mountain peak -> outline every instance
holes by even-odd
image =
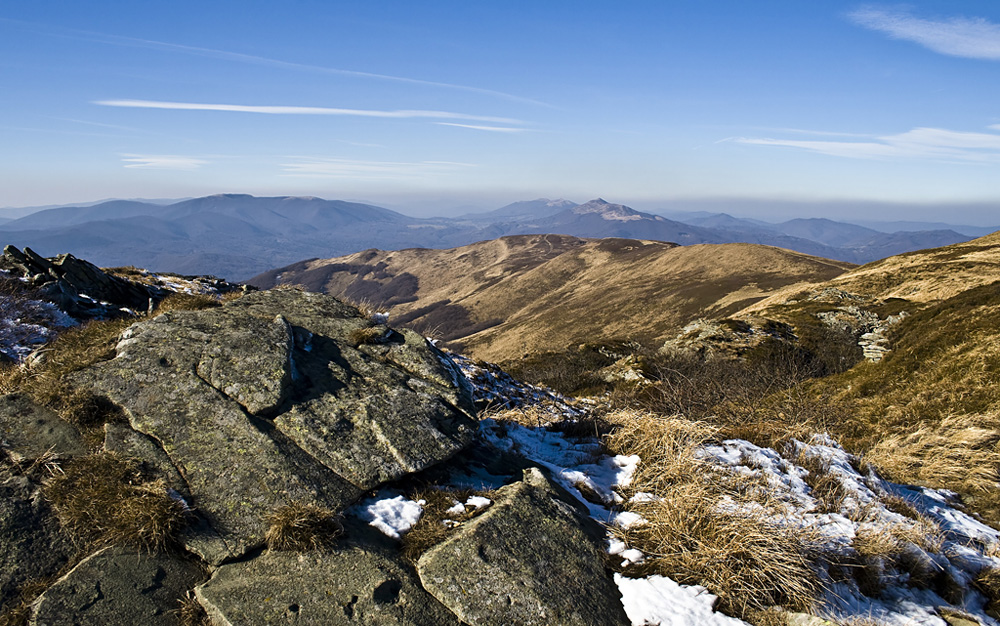
[[[642,214],[629,207],[619,204],[610,203],[602,198],[598,198],[573,208],[571,212],[578,215],[595,214],[606,220],[625,221],[639,220],[643,218]]]

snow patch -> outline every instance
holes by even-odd
[[[401,495],[391,497],[377,497],[366,500],[357,506],[359,517],[391,538],[398,539],[415,525],[422,515],[424,500],[415,501],[409,500]]]

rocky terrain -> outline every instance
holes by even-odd
[[[972,491],[888,464],[881,456],[856,453],[851,431],[781,406],[782,431],[724,423],[725,402],[714,407],[716,423],[686,404],[690,418],[657,411],[641,394],[664,387],[644,355],[635,355],[606,370],[638,401],[623,407],[623,396],[576,399],[518,381],[490,363],[441,351],[417,332],[391,325],[377,307],[359,308],[323,294],[288,288],[243,292],[222,284],[182,306],[164,295],[208,283],[133,270],[108,273],[84,262],[7,250],[9,280],[48,288],[45,302],[95,301],[106,307],[80,328],[58,329],[43,352],[10,351],[21,364],[4,366],[0,402],[0,624],[538,624],[729,625],[996,624],[1000,535],[979,517],[983,501],[963,499]],[[947,302],[994,286],[987,283],[939,300],[903,303],[816,283],[788,298],[738,316],[692,323],[660,354],[717,363],[792,354],[771,349],[775,341],[797,347],[811,326],[886,347],[872,362],[795,383],[835,385],[837,377],[896,371],[908,349],[906,329]],[[147,293],[146,311],[87,295],[104,282]],[[987,465],[977,489],[996,489],[996,459],[982,457]],[[995,302],[980,293],[970,303],[979,316]],[[765,397],[750,417],[763,418],[771,406]],[[947,249],[930,253],[938,261],[961,255]],[[777,401],[797,397],[773,385]],[[86,288],[70,276],[90,274]]]

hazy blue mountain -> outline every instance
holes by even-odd
[[[550,216],[513,225],[506,234],[538,234],[547,233],[571,235],[579,237],[615,237],[667,241],[682,244],[707,243],[720,243],[725,239],[715,232],[668,219],[657,215],[640,212],[623,205],[610,203],[599,198],[583,204],[562,210]]]
[[[738,218],[725,213],[690,212],[669,217],[688,224],[704,227],[736,231],[753,231],[774,232],[777,225],[743,218]]]
[[[950,230],[966,236],[978,238],[1000,230],[1000,225],[989,227],[966,225],[958,225],[941,222],[897,221],[865,221],[853,220],[854,223],[885,233],[889,233],[936,230]]]
[[[480,213],[471,213],[462,216],[458,219],[481,221],[528,220],[547,217],[578,205],[571,201],[563,199],[551,200],[547,198],[541,198],[535,200],[515,202],[491,211]]]
[[[29,246],[46,256],[69,252],[103,266],[136,265],[159,271],[217,275],[236,281],[307,258],[340,256],[367,249],[450,248],[508,235],[527,234],[560,234],[581,237],[615,237],[665,241],[683,244],[740,242],[768,245],[837,260],[862,263],[902,252],[968,240],[964,235],[948,230],[887,233],[830,220],[792,220],[776,225],[720,214],[698,214],[687,223],[597,199],[578,206],[570,201],[543,199],[513,203],[477,217],[418,219],[374,205],[309,197],[258,197],[242,194],[222,194],[164,204],[143,201],[115,200],[88,206],[50,208],[0,225],[0,245]]]
[[[156,216],[163,212],[163,207],[154,204],[137,201],[123,200],[113,200],[90,206],[76,206],[45,209],[12,221],[2,226],[6,230],[27,230],[59,228],[96,221],[119,219],[141,216]]]
[[[835,247],[850,247],[870,240],[881,235],[878,231],[856,225],[823,218],[801,218],[775,224],[774,229],[787,235],[807,239]]]
[[[915,250],[948,245],[969,240],[970,236],[949,229],[909,230],[887,233],[856,224],[836,221],[823,218],[810,218],[794,219],[779,223],[769,223],[734,217],[724,213],[690,212],[684,222],[703,228],[709,228],[721,234],[726,240],[777,246],[823,257],[857,263],[865,263],[889,256]]]

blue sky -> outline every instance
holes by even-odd
[[[794,1],[668,2],[197,2],[40,2],[0,4],[0,207],[91,201],[109,197],[182,197],[224,192],[362,199],[415,212],[445,213],[543,196],[583,201],[599,196],[640,208],[698,208],[700,201],[725,199],[734,214],[747,199],[759,210],[768,200],[803,202],[829,217],[850,217],[852,202],[886,202],[872,218],[1000,222],[1000,2],[922,2],[908,5]]]

